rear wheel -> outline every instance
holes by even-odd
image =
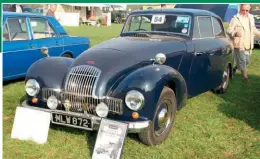
[[[229,85],[230,77],[230,68],[231,67],[227,66],[223,73],[223,77],[222,84],[216,88],[214,89],[214,93],[221,94],[226,93]]]
[[[159,100],[156,107],[156,111],[152,121],[150,125],[148,127],[138,134],[140,139],[144,144],[149,145],[157,145],[163,142],[168,136],[173,125],[175,120],[175,116],[177,108],[177,104],[175,94],[172,89],[168,87],[164,87],[164,88],[161,93]]]

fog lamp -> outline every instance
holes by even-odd
[[[50,96],[47,100],[47,106],[51,109],[56,109],[58,105],[58,101],[56,97],[52,95],[53,96]]]
[[[106,117],[108,114],[108,110],[109,112],[108,106],[104,103],[102,102],[96,106],[96,112],[99,117]]]

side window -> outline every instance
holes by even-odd
[[[198,17],[199,22],[199,26],[201,37],[202,38],[214,37],[212,25],[211,21],[211,17]]]
[[[8,24],[8,28],[9,30],[10,41],[29,40],[29,36],[27,27],[27,23],[25,18],[11,18],[7,20]]]
[[[193,38],[200,38],[200,31],[198,25],[198,21],[196,17],[194,20],[193,36]]]
[[[220,21],[213,17],[212,16],[212,20],[214,29],[214,35],[217,36],[221,37],[225,37],[225,34]]]
[[[8,27],[6,22],[3,29],[3,38],[2,36],[3,40],[4,41],[10,41],[9,32]]]
[[[47,20],[40,18],[30,18],[31,28],[32,26],[33,35],[34,39],[39,39],[55,37],[57,36],[53,29],[52,28],[49,24]]]

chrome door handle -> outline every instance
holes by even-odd
[[[56,40],[56,45],[61,45],[61,42],[57,41]]]
[[[36,48],[36,45],[34,44],[29,44],[29,47],[32,48]]]

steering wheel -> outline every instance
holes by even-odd
[[[137,30],[133,30],[136,31],[148,31],[145,29],[135,29]]]

